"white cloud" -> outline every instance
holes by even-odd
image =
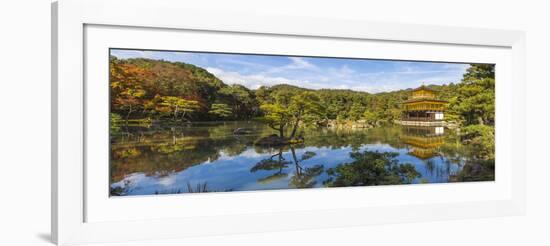
[[[275,67],[272,68],[267,70],[264,74],[277,74],[286,73],[290,71],[301,70],[305,70],[318,71],[319,69],[318,67],[311,63],[300,57],[288,57],[288,58],[291,62],[292,63],[283,66]]]
[[[264,155],[265,154],[258,153],[253,149],[248,149],[243,152],[239,154],[239,156],[244,157],[251,159],[263,157]]]
[[[292,64],[286,66],[286,68],[293,69],[314,69],[318,68],[314,65],[308,62],[302,58],[298,57],[289,57],[289,58],[292,62]]]
[[[226,83],[231,84],[240,84],[245,86],[251,89],[256,89],[263,85],[270,86],[278,84],[290,84],[293,82],[287,78],[281,77],[273,77],[267,76],[260,74],[247,75],[243,75],[237,72],[227,71],[219,68],[209,67],[205,69],[219,78]]]
[[[112,50],[111,51],[111,55],[113,55],[121,59],[134,58],[138,57],[143,58],[155,58],[155,53],[151,51],[133,50],[120,50],[114,49]]]
[[[163,177],[158,180],[158,183],[164,186],[169,186],[173,185],[176,181],[176,176],[172,175],[167,176]]]
[[[226,71],[220,68],[208,67],[207,70],[228,84],[240,84],[252,89],[257,89],[261,86],[271,86],[279,84],[288,84],[310,89],[320,89],[325,88],[344,89],[374,93],[384,92],[415,87],[421,82],[433,84],[441,84],[453,82],[458,82],[460,78],[456,77],[455,73],[449,74],[439,71],[434,71],[423,73],[413,73],[413,71],[409,71],[411,76],[403,76],[403,71],[391,72],[369,73],[357,73],[345,65],[339,69],[329,69],[325,71],[319,71],[310,76],[301,76],[301,79],[295,80],[282,76],[271,76],[264,74],[254,74],[246,75],[236,72],[230,71]]]
[[[450,63],[443,63],[445,64],[441,64],[441,66],[442,68],[447,70],[448,71],[466,71],[470,66],[470,64],[466,64]]]
[[[263,64],[251,62],[235,59],[220,59],[219,62],[221,63],[225,63],[230,64],[243,66],[243,68],[249,68],[264,69],[268,69],[271,67]]]
[[[318,82],[306,79],[297,80],[293,80],[285,77],[279,76],[270,76],[263,74],[258,74],[244,75],[237,72],[227,71],[219,68],[209,67],[208,66],[207,71],[213,74],[217,77],[221,79],[224,83],[231,84],[239,84],[251,89],[257,89],[262,86],[271,86],[281,84],[286,84],[298,86],[304,88],[313,89],[334,88],[330,84],[322,82]]]

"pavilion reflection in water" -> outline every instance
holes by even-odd
[[[439,147],[444,144],[444,138],[445,132],[444,127],[438,126],[439,127],[419,126],[403,126],[402,130],[401,139],[403,143],[408,144],[410,148],[408,154],[416,157],[423,160],[429,159],[435,156],[439,155]]]

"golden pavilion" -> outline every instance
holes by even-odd
[[[437,91],[423,85],[420,87],[413,90],[411,95],[408,100],[402,102],[403,108],[401,124],[406,125],[429,126],[442,126],[444,123],[444,112],[448,103],[448,102],[437,98]]]

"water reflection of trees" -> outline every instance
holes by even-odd
[[[473,130],[467,128],[463,134],[461,134],[461,141],[467,143],[470,148],[466,148],[465,152],[468,157],[465,161],[464,165],[460,171],[450,177],[450,181],[455,182],[480,181],[490,181],[495,180],[495,144],[494,127],[482,126],[474,126]]]
[[[309,188],[314,187],[316,183],[315,178],[321,174],[324,170],[324,166],[320,164],[317,164],[310,167],[303,167],[300,163],[315,156],[317,154],[311,151],[307,151],[302,154],[301,158],[297,158],[296,152],[294,148],[295,147],[291,147],[291,151],[295,167],[295,172],[293,176],[290,181],[290,186],[297,188]]]
[[[127,175],[133,173],[144,173],[148,175],[154,175],[161,176],[180,171],[197,164],[217,160],[223,153],[229,156],[239,155],[253,142],[255,136],[233,136],[231,125],[208,125],[196,127],[179,126],[143,128],[135,127],[112,138],[111,149],[111,182],[116,182],[122,179]]]
[[[481,181],[491,181],[495,180],[494,158],[490,160],[480,160],[470,161],[466,163],[460,171],[456,174],[451,176],[450,179],[451,182],[458,182]]]
[[[275,171],[267,176],[259,179],[257,181],[262,184],[268,183],[288,177],[289,173],[284,172],[284,169],[289,167],[289,163],[294,165],[294,172],[289,182],[289,187],[298,188],[310,188],[315,186],[316,182],[315,178],[321,174],[324,169],[323,165],[314,165],[310,167],[305,167],[300,163],[317,155],[316,153],[309,151],[303,153],[299,159],[297,156],[296,151],[294,146],[288,146],[286,150],[290,152],[292,157],[292,162],[285,159],[283,154],[286,148],[280,147],[274,155],[272,155],[268,158],[261,160],[252,167],[250,171],[254,173],[260,170],[267,171]]]
[[[251,148],[258,154],[268,153],[271,149],[252,145],[256,140],[272,133],[265,125],[253,122],[235,122],[237,123],[218,124],[214,123],[204,124],[196,124],[189,126],[154,126],[149,128],[137,127],[127,127],[119,135],[112,136],[111,153],[111,181],[116,182],[123,179],[125,175],[139,172],[148,175],[166,175],[173,172],[178,172],[197,164],[217,160],[222,153],[228,156],[236,156]],[[305,146],[326,147],[336,149],[349,146],[357,148],[364,144],[371,142],[390,142],[396,130],[372,131],[372,134],[367,134],[365,130],[360,131],[308,128],[300,130],[307,135]],[[250,129],[252,134],[236,135],[232,132],[239,127]],[[395,145],[400,144],[395,140]]]
[[[350,153],[353,162],[340,164],[334,168],[326,170],[329,177],[324,183],[328,186],[335,187],[360,186],[382,185],[399,184],[409,184],[415,179],[421,177],[421,175],[412,164],[404,163],[400,163],[396,158],[399,153],[387,152],[366,151],[362,152],[354,152]]]
[[[308,146],[320,147],[329,147],[333,149],[338,149],[344,147],[350,147],[355,151],[365,144],[378,143],[384,143],[396,148],[402,148],[406,146],[399,141],[400,127],[379,127],[381,128],[363,129],[356,129],[348,128],[350,129],[316,128],[310,128],[306,129],[304,134],[306,136],[304,144]]]
[[[452,182],[475,181],[483,181],[494,180],[494,156],[489,154],[494,152],[494,136],[489,132],[474,132],[473,134],[479,134],[472,139],[468,139],[469,143],[465,144],[466,141],[462,140],[464,134],[458,134],[454,131],[446,131],[445,135],[442,131],[435,131],[436,127],[403,127],[403,132],[400,139],[410,147],[410,154],[419,158],[424,162],[427,171],[440,179],[447,179]],[[444,163],[443,167],[434,165],[433,158],[441,158],[442,163]],[[458,171],[453,171],[451,167],[454,163],[460,167]]]
[[[228,122],[224,123],[197,123],[192,125],[166,126],[154,125],[148,128],[140,127],[126,127],[111,136],[111,183],[118,182],[131,173],[143,173],[148,176],[162,176],[182,171],[192,166],[217,160],[223,155],[231,157],[240,155],[245,151],[253,151],[259,154],[272,153],[273,149],[253,145],[253,143],[262,137],[272,134],[272,130],[258,122]],[[388,126],[370,129],[301,128],[299,134],[306,136],[303,145],[286,146],[275,150],[276,154],[258,166],[257,170],[271,171],[269,175],[257,181],[261,183],[268,183],[287,178],[292,174],[289,180],[289,187],[303,188],[316,186],[315,179],[325,171],[322,165],[303,165],[304,161],[316,154],[310,151],[296,157],[296,151],[305,147],[340,149],[351,146],[353,162],[340,164],[337,168],[329,169],[331,180],[323,182],[329,186],[362,185],[405,183],[412,182],[415,171],[405,164],[394,166],[395,156],[374,156],[368,152],[359,153],[360,148],[366,144],[382,143],[398,149],[409,147],[401,138],[403,132],[401,126]],[[452,181],[473,180],[482,180],[491,177],[486,175],[490,170],[479,160],[472,161],[473,150],[462,143],[454,132],[448,132],[443,137],[443,144],[437,147],[437,156],[444,159],[445,167],[439,167],[432,162],[425,162],[427,171],[443,176],[451,174],[451,164],[457,164],[464,167],[460,175],[452,174]],[[233,131],[238,128],[247,128],[247,134],[237,135]],[[379,159],[374,166],[363,165],[368,158],[373,160]],[[284,153],[291,156],[292,160],[284,160]],[[387,170],[375,168],[383,163]],[[351,175],[350,171],[357,172],[355,176]],[[294,170],[288,169],[294,166]]]
[[[285,178],[288,176],[288,173],[283,172],[283,169],[288,167],[291,162],[286,160],[283,155],[283,147],[279,147],[276,154],[272,155],[268,158],[261,160],[253,166],[250,170],[250,172],[254,173],[261,170],[266,171],[276,171],[265,177],[261,178],[257,180],[259,183],[264,184],[270,183],[277,180]]]

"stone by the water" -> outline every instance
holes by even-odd
[[[233,134],[238,135],[248,134],[252,133],[252,130],[251,129],[243,128],[238,128],[234,130],[233,133]]]

